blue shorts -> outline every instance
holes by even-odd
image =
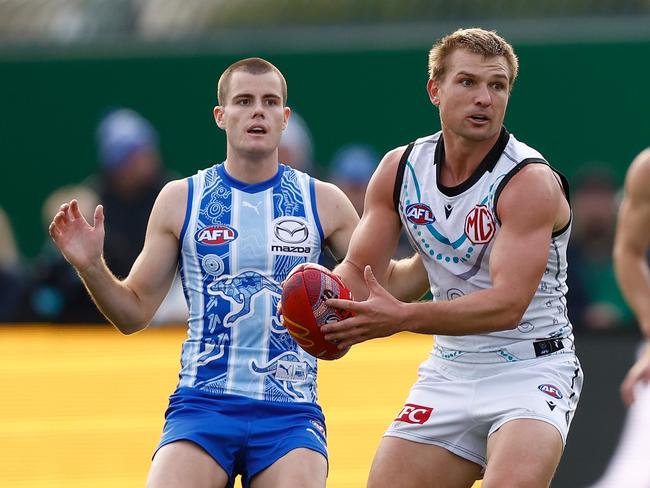
[[[241,474],[243,487],[249,487],[250,479],[296,448],[305,448],[321,453],[327,461],[326,433],[323,413],[318,405],[310,403],[293,403],[262,401],[240,396],[223,394],[219,395],[209,394],[194,388],[181,387],[170,396],[169,406],[165,414],[165,422],[162,437],[157,449],[167,444],[181,440],[188,440],[200,446],[225,470],[229,477],[229,486],[233,486],[235,477]]]

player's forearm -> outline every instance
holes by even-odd
[[[630,252],[619,248],[615,248],[614,259],[616,277],[621,290],[628,304],[634,312],[640,327],[646,336],[650,338],[650,269],[648,266],[645,255]]]
[[[346,258],[343,262],[342,262],[332,271],[341,278],[343,282],[350,290],[354,299],[358,301],[367,299],[368,295],[368,291],[363,274],[363,269]]]
[[[141,302],[137,294],[112,274],[103,259],[98,264],[77,271],[94,302],[103,315],[121,332],[125,334],[130,334],[141,330],[147,326],[150,319],[146,319]]]
[[[392,260],[389,264],[383,284],[387,291],[400,301],[411,302],[420,299],[429,289],[429,284],[428,277],[422,266],[418,265],[419,262],[417,256],[412,257],[399,260]]]
[[[420,302],[404,304],[402,312],[403,318],[402,329],[416,333],[459,336],[477,334],[514,329],[520,321],[527,307],[507,294],[493,289],[489,289],[476,292],[451,301],[428,302]]]

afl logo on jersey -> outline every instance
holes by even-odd
[[[238,237],[238,232],[234,229],[226,225],[220,225],[218,226],[211,226],[205,227],[197,232],[195,235],[195,240],[200,243],[208,245],[220,245],[227,244],[234,240]]]
[[[471,242],[475,244],[483,244],[489,242],[493,237],[496,231],[496,226],[492,214],[486,205],[476,205],[467,215],[465,221],[465,233]]]
[[[408,221],[414,224],[419,225],[423,225],[432,224],[435,220],[433,213],[431,209],[428,205],[420,203],[415,203],[407,206],[405,213]]]
[[[562,399],[564,397],[563,396],[560,390],[555,386],[551,384],[540,384],[538,387],[539,390],[544,393],[554,398],[558,399]]]

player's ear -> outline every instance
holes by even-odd
[[[213,110],[213,113],[215,121],[218,127],[222,129],[225,129],[224,111],[224,107],[222,106],[215,106]]]
[[[283,130],[286,129],[288,122],[289,119],[291,115],[291,111],[290,107],[286,106],[285,106],[283,110],[284,110],[284,119]]]
[[[427,83],[427,92],[431,101],[432,105],[439,106],[440,103],[438,95],[438,91],[439,91],[437,82],[431,79],[429,79]]]

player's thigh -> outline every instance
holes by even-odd
[[[368,481],[368,488],[464,488],[469,487],[481,476],[482,466],[460,457],[445,449],[436,445],[419,443],[395,437],[385,436],[381,441],[372,464]]]
[[[228,475],[210,455],[195,443],[187,441],[177,441],[162,446],[156,453],[152,462],[147,481],[147,488],[183,488],[187,487],[200,488],[224,488],[228,481]]]
[[[290,487],[313,488],[325,488],[328,469],[327,461],[321,453],[305,448],[298,448],[289,452],[267,468],[252,478],[250,485],[251,488],[279,488]]]
[[[563,443],[561,435],[555,426],[545,421],[530,419],[515,419],[504,424],[489,437],[487,449],[487,465],[482,488],[508,488],[512,487],[533,488],[544,488],[549,486],[560,460],[563,449]]]

